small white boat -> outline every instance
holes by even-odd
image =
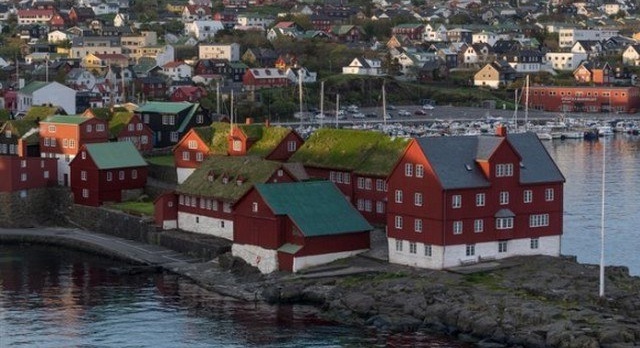
[[[537,137],[541,140],[553,140],[553,138],[551,134],[546,132],[540,132],[536,133]]]
[[[568,132],[563,132],[561,135],[562,139],[583,139],[584,135],[584,133],[583,132],[571,131],[566,131]]]
[[[610,136],[614,134],[613,130],[611,126],[601,126],[597,128],[599,137],[600,136]]]

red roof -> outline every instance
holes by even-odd
[[[187,5],[185,8],[192,14],[196,13],[199,9],[203,9],[205,14],[210,15],[211,15],[211,9],[208,7],[203,6],[199,5]]]
[[[163,68],[172,68],[180,66],[185,64],[187,64],[182,61],[171,61],[173,62],[169,62],[164,65]]]
[[[18,17],[37,16],[53,16],[55,10],[51,9],[27,9],[25,10],[18,10]]]
[[[290,28],[294,26],[295,26],[295,22],[291,21],[283,21],[278,23],[273,27],[278,28]]]

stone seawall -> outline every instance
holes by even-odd
[[[0,193],[0,227],[33,227],[41,225],[64,225],[65,221],[64,214],[71,202],[71,194],[68,188],[60,187],[48,188],[35,189],[6,193],[4,192]]]

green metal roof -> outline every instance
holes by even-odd
[[[229,66],[234,69],[247,69],[248,67],[245,63],[241,62],[228,62]]]
[[[266,182],[276,171],[282,167],[282,164],[277,162],[264,160],[257,157],[249,156],[238,157],[230,156],[211,156],[204,161],[182,184],[177,187],[176,192],[181,193],[206,197],[213,197],[225,201],[234,203],[246,193],[254,184]],[[237,183],[238,177],[244,180],[239,186]],[[225,184],[224,177],[228,178]],[[214,176],[210,179],[210,174]]]
[[[381,176],[389,175],[393,167],[404,151],[410,139],[404,138],[394,138],[378,132],[344,129],[333,129],[325,128],[317,131],[293,154],[289,161],[302,163],[306,166],[352,171],[356,173]]]
[[[287,215],[296,225],[303,235],[310,237],[332,235],[369,231],[373,228],[347,200],[342,193],[333,183],[326,181],[310,181],[306,182],[283,183],[277,184],[256,184],[257,190],[271,210],[277,215]]]
[[[280,252],[283,252],[289,254],[294,254],[298,252],[302,247],[303,246],[294,244],[288,243],[287,243],[278,248],[279,253]]]
[[[183,133],[186,129],[190,122],[193,118],[199,108],[200,104],[196,103],[197,104],[191,104],[191,108],[185,118],[184,118],[177,131],[181,133]],[[180,111],[176,112],[177,113]]]
[[[87,144],[85,148],[99,169],[112,169],[121,168],[140,167],[147,166],[147,163],[132,143],[128,141],[123,142],[115,142],[101,143]]]
[[[77,115],[55,115],[47,118],[43,121],[40,123],[46,123],[69,124],[76,124],[78,125],[83,123],[91,119],[90,117],[86,117]]]
[[[192,107],[194,104],[186,102],[160,102],[150,101],[139,107],[136,111],[140,113],[154,113],[171,114],[175,114],[179,113],[188,108]]]
[[[33,81],[21,89],[20,88],[19,93],[24,94],[31,94],[37,90],[42,88],[49,84],[49,82],[39,81]]]

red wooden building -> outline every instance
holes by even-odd
[[[99,206],[106,202],[118,202],[139,196],[145,187],[147,178],[147,164],[138,151],[131,142],[112,142],[108,143],[90,144],[83,145],[79,154],[70,164],[71,170],[71,187],[74,197],[74,203],[92,206]]]
[[[559,256],[563,219],[563,176],[542,144],[534,133],[521,133],[506,136],[454,137],[428,137],[413,140],[389,177],[387,230],[390,262],[432,269],[440,269],[483,260],[520,255],[540,254]]]
[[[87,109],[82,115],[89,117],[97,117],[108,122],[109,136],[109,141],[127,141],[132,142],[137,149],[142,153],[149,153],[153,148],[153,132],[150,127],[143,123],[139,116],[130,111],[122,110],[112,112],[112,111],[103,107],[98,109]]]
[[[192,103],[198,102],[207,95],[206,91],[203,87],[197,86],[179,86],[171,93],[170,98],[170,102],[184,102],[182,101],[190,102],[194,102]]]
[[[273,127],[253,124],[233,125],[233,130],[229,132],[232,127],[229,123],[215,122],[209,126],[192,128],[176,145],[173,150],[179,184],[183,182],[200,164],[205,159],[214,155],[224,155],[239,156],[250,155],[274,161],[286,161],[303,143],[303,139],[298,133],[291,129],[283,127]]]
[[[69,164],[75,157],[84,144],[108,142],[109,137],[106,121],[94,117],[54,115],[40,122],[39,128],[41,157],[58,158],[58,184],[68,186],[70,182],[69,177],[70,175]]]
[[[269,184],[258,184],[237,203],[234,212],[234,243],[232,247],[233,255],[241,258],[265,273],[281,270],[294,272],[308,267],[331,262],[337,259],[348,257],[369,249],[369,233],[372,228],[362,216],[347,202],[339,189],[332,183],[325,181],[302,182]]]
[[[225,156],[212,156],[205,160],[176,190],[178,197],[177,227],[186,231],[211,235],[232,240],[234,223],[233,214],[234,205],[243,196],[257,183],[292,182],[306,177],[301,176],[298,166],[265,160],[252,156],[241,157]],[[159,223],[168,220],[161,216]]]
[[[154,220],[157,226],[163,229],[173,229],[177,228],[178,209],[178,197],[175,192],[167,192],[158,196],[154,201]]]
[[[24,157],[0,155],[0,192],[10,192],[54,186],[57,184],[57,159],[53,158]]]
[[[247,90],[255,90],[263,88],[285,87],[289,85],[290,81],[284,70],[280,70],[276,68],[250,68],[252,69],[247,69],[242,79],[243,85]]]
[[[577,86],[571,87],[561,86],[537,86],[529,88],[529,109],[557,112],[604,112],[635,113],[640,108],[640,89],[637,87],[603,87]],[[522,98],[524,104],[525,98]]]
[[[303,163],[308,174],[312,177],[332,181],[347,196],[355,207],[370,223],[381,224],[386,223],[387,187],[386,179],[391,172],[395,163],[399,160],[408,143],[408,138],[392,138],[382,133],[356,130],[322,128],[313,133],[288,161]]]

